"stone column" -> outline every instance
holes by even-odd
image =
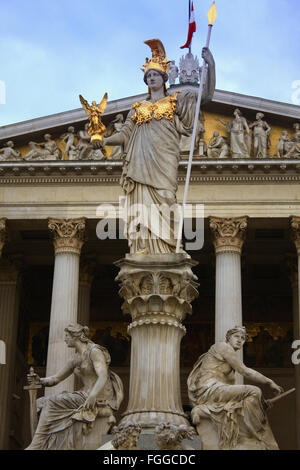
[[[82,325],[89,326],[90,320],[90,300],[91,287],[94,276],[96,265],[95,259],[91,258],[85,258],[82,262],[80,266],[79,281],[78,309],[77,322]]]
[[[287,261],[289,277],[291,283],[293,300],[293,337],[295,340],[300,339],[299,310],[298,277],[298,261],[297,256],[292,254],[288,254]]]
[[[300,303],[300,286],[299,282],[300,278],[300,217],[295,216],[290,218],[290,227],[292,240],[294,241],[296,247],[298,260],[297,261],[296,273],[293,280],[294,282],[294,288],[297,281],[297,300],[294,296],[294,339],[300,340],[300,309],[299,311]],[[300,449],[300,383],[300,365],[295,365],[295,372],[296,394],[296,428],[297,436],[296,434],[297,449]]]
[[[115,264],[120,267],[120,272],[116,279],[121,282],[120,296],[125,299],[122,307],[123,313],[129,313],[133,319],[127,330],[132,337],[131,350],[129,404],[123,416],[122,423],[132,421],[141,424],[143,428],[152,428],[162,422],[170,422],[174,424],[187,424],[187,418],[183,411],[181,400],[180,383],[180,346],[181,340],[186,331],[182,323],[186,315],[192,313],[191,302],[198,295],[196,279],[191,269],[196,263],[181,254],[149,255],[129,255]]]
[[[0,449],[8,449],[10,429],[10,423],[12,400],[12,390],[14,378],[17,334],[19,306],[19,271],[16,266],[7,260],[2,260],[0,264],[0,339],[5,342],[6,356],[6,364],[0,364]]]
[[[210,217],[209,222],[216,254],[216,281],[215,304],[215,342],[225,341],[226,332],[230,329],[243,324],[242,313],[242,296],[241,273],[241,254],[247,228],[248,216],[233,218],[224,218]],[[237,383],[243,383],[242,377],[236,373],[236,379]],[[240,357],[242,359],[243,355],[241,350]]]
[[[2,255],[3,246],[4,246],[7,234],[6,227],[6,218],[1,218],[0,221],[0,259]]]
[[[58,372],[74,356],[74,350],[68,348],[64,341],[64,328],[69,324],[77,324],[78,299],[79,275],[79,265],[81,248],[84,242],[85,230],[85,218],[78,219],[48,219],[48,228],[52,233],[55,252],[54,274],[53,283],[48,350],[46,375],[51,376]],[[64,391],[73,391],[74,385],[74,377],[71,376],[55,387],[49,387],[45,389],[45,394],[50,395]]]

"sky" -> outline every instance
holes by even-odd
[[[188,25],[188,0],[47,0],[0,0],[0,126],[79,108],[78,94],[82,94],[86,99],[100,101],[104,92],[108,91],[109,101],[146,92],[141,69],[146,56],[151,56],[150,50],[143,40],[158,38],[162,40],[169,60],[178,60],[188,51],[179,49],[186,41]],[[300,0],[216,0],[218,16],[212,32],[211,49],[215,58],[218,89],[289,103],[300,104]],[[193,39],[192,52],[199,57],[207,35],[207,20],[206,15],[212,0],[194,0],[197,29]]]

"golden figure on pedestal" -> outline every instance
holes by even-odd
[[[108,95],[105,93],[100,103],[97,105],[96,101],[92,101],[92,105],[89,105],[88,101],[83,98],[82,95],[79,95],[80,101],[84,109],[88,115],[89,121],[89,127],[88,132],[91,136],[91,142],[98,141],[102,143],[104,135],[106,131],[106,126],[101,122],[101,117],[105,110],[107,103],[107,99]]]

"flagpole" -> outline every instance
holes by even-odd
[[[191,0],[189,0],[189,11],[188,16],[189,14],[188,18],[190,22],[191,8]],[[189,53],[191,53],[191,48],[192,38],[189,46]]]
[[[176,249],[176,253],[180,253],[180,247],[182,239],[182,233],[184,217],[185,206],[186,204],[189,186],[193,155],[194,151],[199,114],[204,85],[207,73],[207,66],[205,61],[203,58],[203,63],[201,77],[198,94],[197,102],[195,112],[194,123],[190,149],[185,186],[182,206],[181,215],[179,223],[178,234]],[[209,24],[207,36],[206,43],[205,47],[209,48],[210,41],[213,24]]]

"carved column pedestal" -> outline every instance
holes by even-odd
[[[53,240],[55,252],[55,257],[54,274],[52,296],[48,350],[46,375],[51,376],[58,372],[74,355],[74,350],[68,348],[64,341],[65,334],[64,329],[69,324],[77,324],[78,298],[79,274],[79,264],[81,248],[84,242],[85,228],[85,219],[81,219],[49,219],[48,225],[53,235]],[[74,377],[71,376],[55,387],[45,388],[45,395],[50,395],[64,391],[73,391],[74,387]]]
[[[182,323],[186,315],[192,313],[191,301],[198,295],[196,277],[190,269],[197,264],[181,254],[151,255],[126,255],[125,259],[120,260],[115,264],[121,268],[116,280],[121,282],[120,296],[125,299],[122,308],[123,312],[131,315],[132,321],[127,329],[132,338],[131,351],[130,382],[129,399],[128,407],[123,416],[122,423],[131,421],[141,424],[143,428],[150,428],[167,421],[173,424],[187,424],[187,419],[182,408],[180,386],[180,342],[186,331]]]

